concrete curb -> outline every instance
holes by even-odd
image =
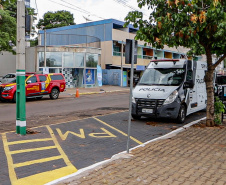
[[[83,95],[96,94],[108,93],[117,92],[130,91],[128,90],[115,90],[111,91],[107,91],[93,92],[89,92],[79,93],[79,95]],[[75,96],[75,93],[69,93],[69,95]]]
[[[55,180],[50,182],[44,185],[53,185],[60,182],[64,180],[66,180],[72,177],[78,177],[78,178],[83,176],[91,171],[95,169],[101,168],[104,164],[109,163],[112,161],[122,158],[130,158],[134,155],[127,153],[126,151],[122,151],[124,152],[121,152],[112,156],[111,159],[106,160],[99,162],[87,167],[83,168],[72,174]],[[191,126],[197,123],[202,120],[206,119],[206,117],[200,119],[187,124],[163,136],[153,139],[135,147],[130,149],[129,151],[131,151],[140,147],[143,147],[148,144],[155,141],[165,139],[171,138],[175,136],[179,133],[185,130]]]

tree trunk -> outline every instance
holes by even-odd
[[[207,103],[206,114],[207,112],[206,118],[207,116],[206,121],[206,126],[213,126],[215,125],[214,118],[214,96],[213,79],[213,72],[215,71],[207,71],[205,78],[206,83],[207,99]]]
[[[212,62],[212,58],[210,50],[207,49],[206,51],[207,61],[207,69],[208,69],[205,75],[206,88],[207,94],[207,103],[206,114],[207,112],[206,119],[206,126],[213,126],[215,125],[214,118],[214,89],[213,85],[214,73],[214,68]]]

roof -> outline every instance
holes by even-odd
[[[98,21],[97,21],[85,23],[73,25],[61,27],[49,29],[46,30],[46,33],[48,33],[60,31],[74,29],[79,28],[92,26],[104,24],[108,24],[112,23],[113,26],[111,27],[116,28],[123,28],[123,26],[125,23],[125,22],[113,19],[106,19]],[[138,28],[134,28],[130,23],[127,27],[128,27],[130,32],[133,32],[138,30]],[[42,30],[38,32],[41,34],[44,34],[44,30]]]

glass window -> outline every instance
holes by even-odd
[[[27,80],[30,81],[32,82],[30,83],[36,83],[37,81],[37,80],[36,76],[32,76]]]
[[[74,53],[75,58],[74,56],[75,60],[75,67],[84,67],[84,53]]]
[[[46,81],[46,76],[45,75],[41,75],[39,76],[40,82],[42,82]]]
[[[64,79],[62,75],[50,75],[51,80],[63,80]]]
[[[86,67],[95,67],[96,69],[98,62],[98,54],[86,54]]]
[[[63,55],[63,66],[66,68],[74,68],[75,66],[74,67],[73,53],[71,52],[64,52]]]
[[[46,67],[62,67],[62,53],[60,52],[46,52]]]
[[[49,73],[61,73],[62,72],[62,68],[49,68]]]
[[[188,70],[187,73],[186,79],[187,81],[192,80],[192,70]]]
[[[184,73],[185,73],[184,69],[168,68],[169,69],[159,68],[149,68],[147,69],[146,69],[140,80],[139,84],[142,85],[163,85],[167,86],[168,85],[177,86],[181,84],[184,78]]]
[[[44,52],[39,52],[38,56],[39,54],[39,67],[44,67]]]

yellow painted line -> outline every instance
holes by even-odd
[[[72,164],[63,150],[57,140],[54,134],[52,128],[51,130],[50,126],[46,126],[51,136],[53,141],[55,144],[55,145],[63,158],[65,163],[69,166],[73,166],[75,170],[74,172],[78,171],[77,170]]]
[[[129,136],[127,134],[120,130],[114,127],[99,119],[95,117],[93,117],[94,119],[103,124],[107,126],[120,133],[125,136]],[[139,144],[143,144],[143,143],[131,136],[130,135],[130,139],[134,141]]]
[[[11,182],[15,182],[17,179],[17,177],[14,169],[12,155],[11,157],[10,152],[7,142],[6,134],[4,134],[6,133],[2,134],[2,138],[5,152],[7,160],[9,175],[10,180]]]
[[[56,146],[47,146],[49,147],[45,147],[35,148],[29,149],[19,150],[11,151],[10,154],[14,154],[23,153],[35,151],[46,150],[56,148]]]
[[[39,163],[42,163],[55,160],[60,159],[63,157],[61,156],[53,156],[55,157],[51,157],[35,160],[29,161],[20,163],[14,164],[15,168],[26,166]]]
[[[47,141],[52,140],[52,138],[44,138],[46,139],[41,139],[27,140],[22,140],[18,141],[8,142],[8,145],[21,144],[25,143],[34,142]]]
[[[74,166],[69,166],[65,167],[57,169],[54,170],[41,173],[26,177],[18,180],[12,183],[12,185],[43,185],[54,180],[59,179],[59,178],[64,177],[71,174],[75,172],[74,170]]]

